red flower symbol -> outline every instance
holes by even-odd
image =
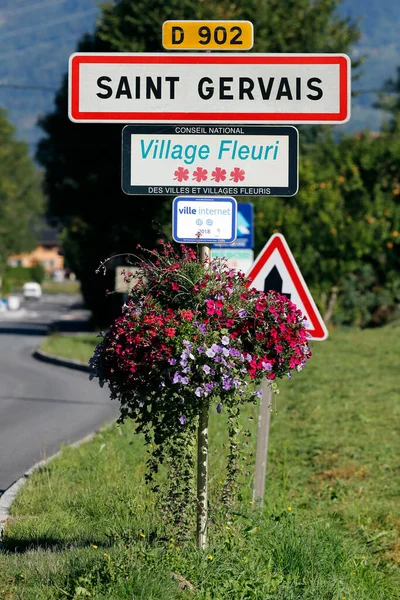
[[[188,180],[189,176],[189,170],[183,167],[179,167],[174,173],[174,179],[178,180],[180,182]]]
[[[236,166],[230,174],[231,177],[229,178],[232,180],[236,183],[245,179],[245,171],[242,169]]]
[[[194,179],[198,182],[205,181],[207,178],[208,170],[201,167],[197,167],[193,173],[193,179]]]
[[[221,168],[222,167],[216,167],[214,171],[212,171],[212,179],[213,179],[217,182],[224,181],[226,178],[226,170]]]

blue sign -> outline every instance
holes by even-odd
[[[193,197],[179,196],[173,200],[172,221],[172,234],[174,241],[182,243],[193,243],[208,244],[213,243],[230,244],[235,240],[237,228],[237,203],[235,199],[231,197],[218,197],[214,198],[202,197]]]
[[[237,234],[236,239],[233,243],[229,244],[229,248],[237,248],[250,249],[254,248],[254,207],[252,203],[237,203]],[[219,248],[223,247],[223,244],[213,244],[212,247]]]

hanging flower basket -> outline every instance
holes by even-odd
[[[163,242],[160,250],[144,251],[146,256],[138,261],[135,277],[137,281],[132,287],[122,315],[116,319],[97,347],[90,362],[91,376],[99,379],[100,385],[108,384],[112,399],[119,400],[121,419],[132,418],[154,448],[149,465],[153,473],[169,453],[177,456],[185,433],[192,435],[198,424],[200,416],[214,403],[218,414],[258,398],[260,382],[266,378],[276,387],[276,380],[302,369],[311,355],[303,315],[287,297],[274,292],[264,293],[250,287],[251,283],[242,273],[228,267],[224,259],[200,260],[193,249],[182,245],[178,251],[169,243]],[[125,278],[129,281],[132,275],[128,271]]]

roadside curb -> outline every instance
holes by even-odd
[[[26,483],[30,476],[48,464],[52,460],[61,455],[62,449],[51,456],[35,464],[30,468],[16,481],[6,490],[0,498],[0,553],[3,546],[2,542],[4,530],[7,522],[10,518],[10,509],[18,493]],[[76,448],[83,444],[92,440],[100,429],[89,434],[83,438],[67,446],[69,448]]]
[[[91,368],[87,364],[72,360],[64,359],[58,357],[44,352],[38,349],[33,352],[33,357],[40,361],[45,362],[56,365],[74,369],[89,373]]]
[[[10,517],[10,509],[19,491],[25,484],[31,475],[39,470],[61,454],[62,450],[58,450],[54,455],[35,464],[29,469],[0,496],[0,552],[2,548],[2,539],[5,526]],[[72,360],[63,359],[36,349],[32,355],[35,359],[51,364],[85,372],[90,372],[90,368],[87,364]],[[96,431],[89,434],[80,440],[67,446],[74,448],[93,439],[97,432]]]

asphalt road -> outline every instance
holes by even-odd
[[[39,461],[57,452],[62,445],[74,442],[116,418],[118,414],[118,406],[109,400],[108,391],[99,387],[96,380],[89,381],[88,374],[41,362],[32,357],[32,353],[41,343],[51,323],[58,320],[68,330],[80,330],[84,325],[85,312],[79,310],[79,297],[48,295],[37,302],[23,303],[21,311],[7,314],[0,313],[0,495],[29,468]]]

